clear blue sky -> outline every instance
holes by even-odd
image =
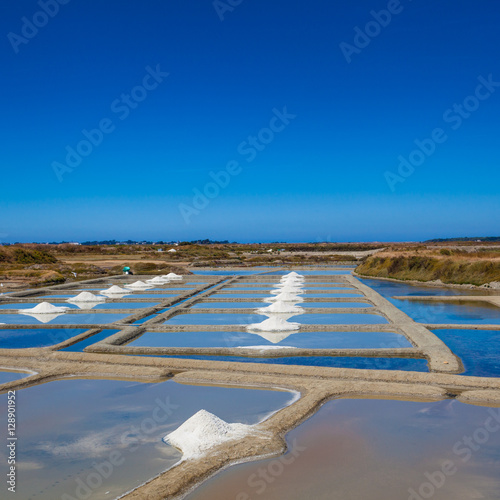
[[[496,0],[400,0],[223,0],[213,1],[179,0],[63,0],[45,1],[50,15],[42,13],[43,0],[3,0],[0,9],[1,57],[0,104],[2,125],[0,242],[105,239],[225,239],[243,241],[321,241],[420,240],[434,237],[500,235],[500,86],[500,3]],[[429,152],[422,164],[397,171],[402,157],[408,159],[417,146],[414,141],[430,138],[436,128],[438,142],[425,142]],[[96,146],[86,142],[82,131],[100,127],[106,130],[93,135]],[[67,163],[67,147],[87,155]],[[215,187],[210,172],[228,171],[217,178],[223,187]],[[417,165],[423,158],[418,152],[412,156]]]

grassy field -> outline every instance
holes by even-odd
[[[124,266],[130,266],[135,274],[167,274],[172,271],[181,274],[190,274],[192,268],[205,267],[236,267],[331,264],[341,262],[350,262],[359,263],[360,259],[377,249],[379,245],[358,243],[348,244],[321,243],[315,244],[197,244],[181,243],[177,246],[167,245],[79,245],[65,244],[55,245],[21,244],[0,247],[0,281],[3,291],[29,286],[36,286],[56,284],[72,281],[121,274]],[[168,252],[173,248],[176,252]]]
[[[124,266],[130,266],[135,274],[167,274],[171,272],[190,274],[191,270],[201,267],[303,266],[348,263],[358,265],[357,272],[365,276],[424,281],[440,280],[444,283],[453,283],[481,285],[500,280],[500,247],[492,244],[475,242],[461,245],[455,243],[446,245],[438,244],[396,243],[381,244],[367,243],[238,244],[194,244],[182,243],[177,246],[167,245],[73,245],[67,244],[53,245],[19,244],[0,247],[0,282],[5,290],[28,286],[47,285],[120,274]],[[173,247],[176,252],[169,252]]]

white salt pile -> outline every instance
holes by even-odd
[[[297,279],[291,278],[293,279],[281,279],[279,284],[276,286],[289,284],[297,285],[301,285],[305,282],[304,281],[303,279]]]
[[[43,302],[32,308],[28,309],[24,309],[18,310],[18,313],[31,316],[42,323],[47,323],[51,321],[59,316],[63,315],[69,308],[64,306],[62,307],[57,307],[47,302]]]
[[[288,273],[282,277],[303,277],[303,275],[301,275],[298,273],[294,271],[293,271],[289,273]]]
[[[298,314],[302,314],[306,311],[302,307],[296,306],[289,302],[277,301],[266,307],[260,308],[256,311],[261,314],[276,313],[282,313],[289,314],[293,313]]]
[[[154,278],[147,280],[147,283],[160,285],[165,284],[169,282],[169,279],[158,276]]]
[[[267,298],[262,301],[267,302],[276,302],[280,301],[289,302],[293,302],[295,303],[304,301],[304,299],[296,294],[292,293],[284,292],[280,292],[280,293],[272,297]]]
[[[138,289],[142,288],[143,289],[147,288],[151,288],[151,286],[147,284],[142,281],[137,281],[131,284],[126,285],[125,284],[126,288],[133,289]]]
[[[260,323],[251,324],[247,326],[247,330],[254,330],[271,332],[276,331],[292,331],[297,330],[301,327],[299,323],[290,323],[280,317],[274,316],[265,320]]]
[[[283,292],[299,294],[304,292],[304,291],[302,287],[287,287],[289,286],[275,290],[271,290],[271,294],[275,295]]]
[[[115,294],[127,294],[130,292],[129,291],[116,285],[114,285],[100,293],[103,294],[111,295]]]
[[[100,302],[105,301],[105,298],[93,294],[89,292],[82,292],[75,297],[68,299],[67,298],[67,302],[73,303],[82,302]]]
[[[183,276],[175,274],[175,273],[172,272],[164,276],[167,278],[173,280],[182,280],[183,278]]]
[[[95,307],[105,301],[104,297],[97,296],[89,292],[82,292],[74,298],[67,299],[67,302],[77,305],[80,309],[84,309],[86,310],[91,309]]]
[[[63,313],[69,308],[64,306],[62,307],[57,307],[47,302],[43,302],[32,308],[26,309],[22,309],[18,310],[18,313],[25,314],[50,314]]]
[[[183,459],[189,459],[201,456],[215,446],[231,440],[240,439],[254,432],[253,426],[237,423],[230,424],[205,410],[201,410],[187,420],[177,429],[163,438],[164,442],[181,450],[183,454]]]

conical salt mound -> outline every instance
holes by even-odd
[[[304,282],[300,281],[283,281],[276,285],[276,288],[291,287],[300,287],[304,286]]]
[[[18,310],[19,313],[26,314],[56,314],[63,313],[69,308],[64,306],[60,307],[55,306],[47,302],[43,302],[32,308],[28,309],[24,309]]]
[[[304,300],[304,299],[296,294],[284,292],[281,292],[275,296],[267,298],[262,301],[267,302],[275,302],[279,301],[286,302],[292,302],[296,303],[305,301]]]
[[[175,274],[175,273],[172,272],[168,274],[165,277],[172,280],[182,280],[183,278],[183,276]]]
[[[283,319],[277,316],[273,316],[262,322],[248,325],[247,328],[249,330],[254,330],[270,332],[277,331],[277,332],[284,331],[294,331],[300,328],[300,323],[290,323]]]
[[[105,298],[93,294],[89,292],[82,292],[75,297],[68,299],[67,298],[67,302],[73,303],[84,302],[100,302],[105,301]]]
[[[277,301],[266,307],[260,308],[256,310],[260,314],[277,313],[292,314],[290,313],[301,314],[305,312],[305,311],[302,307],[296,306],[289,302]]]
[[[147,284],[142,281],[137,281],[131,284],[126,285],[125,284],[126,288],[133,289],[142,289],[151,288],[151,286]]]
[[[130,292],[129,291],[116,285],[114,285],[109,288],[101,292],[101,294],[109,295],[118,294],[127,294]]]
[[[281,279],[297,279],[304,278],[304,276],[293,271],[287,274],[283,275]]]
[[[205,410],[201,410],[184,422],[180,427],[163,438],[164,442],[177,448],[183,452],[183,458],[188,459],[201,456],[214,447],[224,442],[242,438],[251,433],[254,432],[252,426],[239,423],[228,423],[209,412]]]
[[[147,283],[160,285],[168,283],[170,281],[167,279],[159,276],[152,279],[147,280]]]
[[[305,281],[304,278],[297,278],[293,277],[291,278],[282,278],[280,281],[281,284],[290,283],[302,283]]]
[[[301,287],[290,286],[286,286],[275,290],[271,290],[270,294],[276,295],[280,293],[290,293],[299,294],[304,293],[304,289]]]
[[[64,306],[62,307],[57,307],[47,302],[43,302],[32,308],[28,309],[24,309],[18,310],[18,313],[30,316],[42,323],[47,323],[64,314],[69,308]]]

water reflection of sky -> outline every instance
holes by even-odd
[[[340,400],[327,403],[313,416],[287,435],[288,450],[278,474],[271,476],[272,481],[261,483],[247,481],[251,477],[258,478],[259,470],[269,471],[278,470],[272,459],[235,466],[214,477],[187,496],[185,500],[213,500],[238,498],[238,494],[265,500],[301,500],[305,499],[326,500],[349,500],[358,499],[385,500],[420,499],[426,496],[411,496],[410,488],[416,491],[425,483],[429,484],[428,475],[440,471],[445,461],[452,461],[454,473],[445,477],[440,488],[423,487],[422,492],[435,500],[469,500],[473,498],[495,499],[500,497],[500,477],[497,472],[500,458],[500,432],[487,433],[487,440],[479,445],[473,441],[474,450],[464,444],[463,437],[472,436],[489,419],[495,423],[500,422],[500,410],[473,406],[450,400],[428,403],[374,400]],[[443,478],[436,473],[437,480]]]
[[[117,453],[121,461],[92,493],[92,499],[101,500],[115,498],[175,464],[181,456],[178,451],[162,442],[162,438],[198,411],[203,408],[230,422],[257,423],[269,413],[289,403],[293,397],[290,393],[213,387],[200,387],[177,384],[173,381],[151,384],[121,381],[97,380],[63,380],[21,390],[16,393],[21,404],[17,423],[23,434],[17,443],[18,471],[17,497],[25,499],[53,500],[65,494],[76,498],[77,480],[86,481],[89,475],[97,470],[94,465],[109,461],[112,453]],[[0,395],[0,419],[6,421],[7,394]],[[0,461],[6,464],[6,447],[0,449]]]

